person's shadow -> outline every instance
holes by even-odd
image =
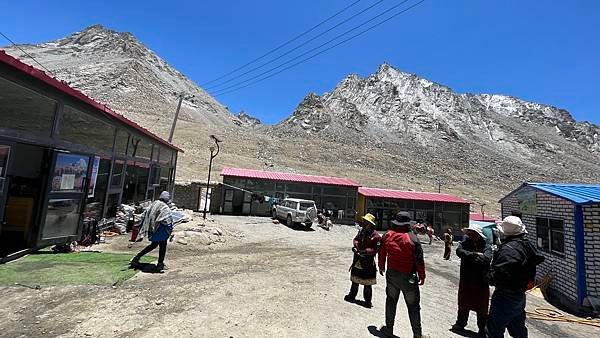
[[[369,325],[371,326],[368,326],[368,330],[373,336],[383,338],[388,338],[380,329],[373,325]],[[395,334],[394,337],[396,337]]]
[[[156,265],[155,264],[147,263],[140,263],[135,265],[131,265],[127,268],[130,269],[137,270],[143,273],[153,273],[151,274],[160,273],[164,273],[164,271],[158,270]]]

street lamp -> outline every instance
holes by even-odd
[[[217,156],[220,150],[219,145],[219,143],[222,141],[213,135],[209,135],[211,139],[214,140],[215,144],[213,147],[213,145],[209,146],[210,154],[209,168],[206,189],[205,199],[205,203],[203,211],[203,219],[207,219],[206,218],[208,199],[208,194],[210,186],[210,180],[212,167],[212,163],[213,159]]]

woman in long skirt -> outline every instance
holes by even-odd
[[[375,257],[379,249],[381,237],[375,229],[375,217],[371,214],[367,214],[361,218],[361,228],[353,241],[353,247],[354,257],[353,262],[350,268],[351,276],[350,278],[352,283],[349,294],[344,297],[345,301],[353,302],[358,293],[359,285],[363,285],[363,295],[366,307],[372,307],[372,285],[376,285],[376,280],[377,270],[375,262]]]

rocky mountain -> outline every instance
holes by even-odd
[[[447,87],[383,64],[375,73],[367,77],[351,75],[342,80],[332,91],[321,95],[308,94],[289,118],[274,126],[268,126],[243,111],[236,115],[143,45],[131,34],[112,31],[96,25],[62,39],[41,44],[21,46],[60,78],[79,90],[123,113],[159,135],[167,136],[180,92],[186,94],[174,140],[185,152],[180,154],[177,171],[177,180],[204,180],[207,173],[210,140],[207,135],[216,134],[223,140],[219,156],[213,164],[214,171],[226,166],[349,177],[368,186],[429,191],[438,190],[437,181],[443,181],[442,191],[456,194],[494,208],[498,199],[524,181],[567,181],[600,182],[600,127],[588,122],[578,122],[565,110],[504,95],[478,94],[460,94]],[[19,49],[7,46],[6,51],[27,63],[33,64]]]
[[[136,120],[147,121],[142,115],[154,116],[153,123],[170,123],[176,109],[180,93],[186,94],[180,115],[182,119],[213,125],[231,125],[241,122],[221,104],[181,73],[173,68],[129,33],[116,32],[99,25],[94,25],[64,38],[36,45],[19,45],[26,51],[52,71],[60,79],[99,101],[108,103],[121,112]],[[2,47],[8,53],[27,63],[32,64],[31,59],[15,46]]]
[[[371,146],[402,155],[402,159],[415,167],[436,165],[447,169],[439,175],[460,175],[472,169],[490,172],[489,178],[495,180],[509,177],[514,181],[530,179],[600,181],[600,126],[587,122],[578,122],[565,110],[542,104],[527,102],[510,96],[483,94],[460,94],[443,85],[398,70],[385,63],[374,74],[364,78],[354,75],[348,76],[331,91],[321,96],[313,93],[307,95],[290,117],[274,127],[277,132],[288,135],[302,134],[306,137],[332,139],[341,144],[353,144],[359,147]]]
[[[261,120],[248,114],[248,113],[244,111],[240,111],[236,116],[240,122],[238,125],[252,127],[261,126],[262,124]]]

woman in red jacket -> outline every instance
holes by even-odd
[[[375,218],[372,214],[367,214],[361,218],[361,228],[353,241],[353,247],[354,257],[353,262],[350,268],[352,285],[349,294],[344,297],[345,301],[353,302],[358,292],[359,284],[363,285],[363,295],[366,307],[372,308],[372,285],[376,284],[376,278],[377,270],[375,262],[375,256],[379,249],[381,237],[378,232],[374,229],[376,225]]]

